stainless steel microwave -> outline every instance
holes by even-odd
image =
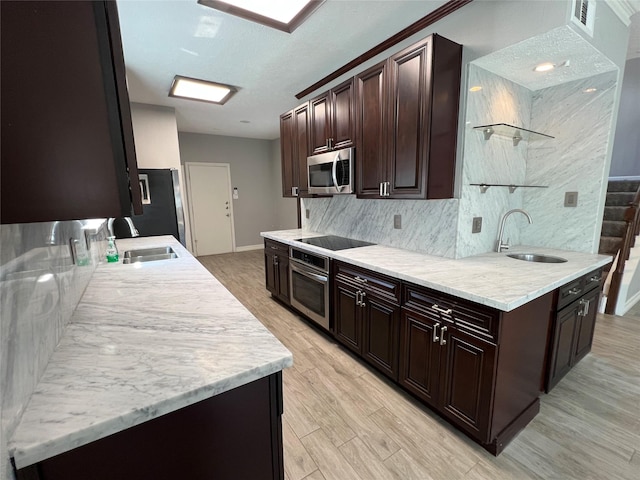
[[[307,161],[308,189],[309,193],[316,194],[349,194],[354,193],[354,148],[347,148],[316,155],[308,156]]]

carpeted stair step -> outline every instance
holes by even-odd
[[[626,206],[605,206],[603,219],[606,221],[623,221],[624,219],[625,212],[628,207]]]
[[[635,196],[635,192],[608,192],[606,196],[606,206],[629,206],[630,203],[633,202]]]
[[[640,186],[640,181],[629,181],[623,180],[621,181],[609,181],[607,191],[610,192],[631,192],[635,193]]]
[[[603,236],[600,238],[599,251],[597,251],[601,254],[606,254],[615,255],[621,246],[622,244],[622,239],[619,237],[611,237]]]
[[[602,224],[601,236],[608,237],[618,237],[622,238],[626,232],[626,221],[613,221],[605,220]]]

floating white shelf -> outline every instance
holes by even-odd
[[[555,138],[555,137],[545,134],[504,123],[499,123],[497,124],[493,124],[473,127],[473,129],[482,131],[484,135],[484,139],[487,140],[494,134],[510,138],[513,140],[513,145],[517,146],[521,140],[530,141]]]
[[[469,184],[473,186],[479,186],[481,193],[485,193],[489,187],[505,187],[509,188],[509,193],[514,193],[517,188],[548,188],[548,186],[532,185],[527,185],[505,184],[498,184],[476,183]]]

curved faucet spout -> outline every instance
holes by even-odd
[[[523,209],[513,209],[506,212],[502,217],[500,223],[498,237],[496,243],[496,252],[500,253],[501,251],[509,249],[509,244],[503,242],[503,238],[504,228],[507,217],[514,213],[521,213],[527,217],[529,224],[533,224],[531,216]]]

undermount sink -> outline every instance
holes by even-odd
[[[567,262],[567,259],[561,257],[557,257],[548,255],[528,253],[514,253],[512,254],[507,254],[508,257],[516,259],[530,262],[549,263],[562,263]]]
[[[143,249],[129,250],[124,252],[123,259],[123,263],[126,264],[141,262],[156,261],[161,260],[174,259],[178,257],[174,250],[170,247],[160,247]]]

